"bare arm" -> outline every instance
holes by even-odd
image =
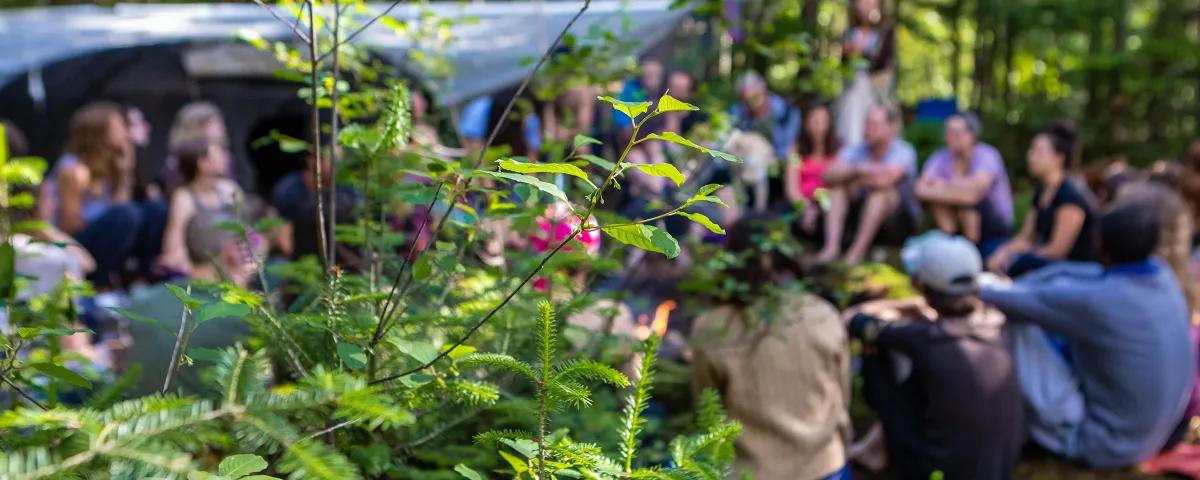
[[[86,227],[86,222],[82,215],[83,199],[91,180],[89,171],[83,165],[72,165],[60,172],[57,179],[57,212],[54,213],[56,222],[63,231],[69,234],[76,234]]]
[[[875,189],[887,189],[892,188],[905,176],[905,170],[901,167],[893,165],[864,165],[860,167],[861,174],[868,188]]]
[[[921,202],[967,207],[976,205],[986,196],[994,180],[994,175],[981,172],[965,178],[950,180],[939,179],[930,175],[923,176],[916,186],[915,194]]]
[[[1064,205],[1055,213],[1055,224],[1048,242],[1037,248],[1036,254],[1044,258],[1058,260],[1065,259],[1070,254],[1081,231],[1086,215],[1082,208],[1074,205]]]
[[[788,161],[785,171],[784,177],[785,185],[785,193],[789,201],[794,203],[800,201],[803,197],[800,185],[800,177],[801,164],[799,160],[792,159]]]
[[[195,207],[194,202],[183,188],[175,190],[172,196],[167,224],[164,231],[162,260],[160,263],[169,268],[186,271],[190,266],[188,259],[185,235],[186,226],[195,213]]]
[[[851,164],[840,162],[836,162],[829,166],[826,170],[823,176],[825,183],[831,186],[839,186],[850,182],[857,178],[859,174],[859,165]]]

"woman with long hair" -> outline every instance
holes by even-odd
[[[817,227],[820,209],[814,202],[817,191],[824,187],[823,176],[827,167],[836,162],[841,143],[833,127],[831,111],[827,104],[818,104],[808,109],[801,134],[797,140],[797,155],[790,160],[785,175],[785,188],[788,200],[792,203],[807,202],[801,214],[801,226],[804,231],[811,232]]]
[[[837,131],[843,140],[852,145],[863,142],[866,116],[874,107],[895,105],[893,79],[895,47],[893,30],[885,24],[879,0],[854,0],[850,15],[851,27],[845,33],[842,49],[843,62],[853,62],[854,76],[842,93],[838,112],[839,120]]]
[[[1066,260],[1081,261],[1094,261],[1096,256],[1094,199],[1081,183],[1070,177],[1076,150],[1075,132],[1069,125],[1056,125],[1035,136],[1027,155],[1028,169],[1037,184],[1032,207],[1027,215],[1021,231],[1012,239],[996,250],[988,259],[987,266],[989,270],[1015,277],[1054,262]]]
[[[225,177],[236,180],[236,169],[228,152],[228,135],[221,111],[213,103],[202,101],[187,104],[177,113],[169,134],[169,145],[173,153],[183,143],[196,138],[203,138],[220,147],[218,152],[221,156],[228,157],[224,160],[229,166]],[[178,159],[172,156],[167,158],[164,168],[162,179],[165,191],[170,192],[181,184]]]
[[[730,228],[725,247],[739,259],[721,274],[739,286],[736,294],[717,299],[716,304],[695,320],[694,334],[693,384],[697,393],[710,388],[719,394],[731,417],[743,424],[743,432],[735,444],[736,458],[735,471],[747,471],[760,480],[831,479],[848,478],[846,456],[851,434],[848,406],[850,357],[845,328],[835,307],[811,293],[792,289],[797,269],[793,260],[759,244],[770,233],[767,217],[754,215],[742,218]]]
[[[233,204],[242,192],[237,184],[228,178],[228,160],[219,145],[205,138],[194,138],[180,144],[175,148],[174,156],[178,161],[179,172],[183,183],[170,193],[170,208],[163,240],[163,252],[158,264],[173,271],[183,273],[191,272],[191,265],[186,247],[185,232],[189,221],[198,214],[206,213],[221,214],[231,214]]]
[[[132,202],[135,162],[124,110],[116,104],[100,102],[84,106],[71,118],[66,150],[45,180],[40,215],[67,234],[72,235],[95,259],[96,267],[91,277],[94,287],[101,292],[113,289],[115,285],[113,275],[133,256],[138,260],[138,275],[143,280],[150,279],[153,260],[160,250],[165,209],[161,204],[151,202],[137,203]]]

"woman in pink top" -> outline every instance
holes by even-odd
[[[787,195],[790,202],[808,202],[802,213],[802,225],[805,231],[812,231],[819,216],[819,206],[812,203],[817,190],[824,187],[823,176],[827,167],[835,162],[841,145],[832,126],[831,112],[827,105],[817,104],[808,110],[801,133],[797,141],[797,153],[789,163],[785,177]]]

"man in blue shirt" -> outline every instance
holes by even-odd
[[[472,150],[479,150],[484,146],[490,133],[487,128],[488,121],[494,101],[489,95],[474,100],[467,105],[463,111],[459,123],[459,129],[466,142],[466,147]],[[539,151],[541,147],[541,128],[540,119],[535,112],[525,117],[523,127],[525,139],[530,151]],[[498,108],[504,108],[504,104]]]
[[[824,214],[823,229],[824,247],[817,257],[818,261],[827,262],[836,258],[841,251],[844,232],[848,223],[857,224],[854,240],[845,253],[844,260],[851,264],[860,263],[871,246],[878,242],[900,245],[914,232],[921,215],[920,205],[914,194],[914,185],[917,174],[916,152],[912,145],[896,137],[897,125],[900,120],[898,113],[880,106],[867,115],[865,129],[865,143],[851,146],[840,153],[837,163],[829,167],[824,176],[831,207]]]
[[[664,77],[663,65],[658,60],[647,58],[642,60],[639,68],[641,73],[639,77],[626,81],[617,99],[624,102],[655,102],[660,98],[663,91]],[[635,119],[631,119],[622,113],[614,111],[613,116],[614,125],[618,131],[618,138],[622,146],[631,138]],[[643,128],[643,136],[647,133],[653,133],[659,129],[653,125],[648,125]]]

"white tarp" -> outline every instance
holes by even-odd
[[[113,8],[94,6],[53,7],[0,11],[0,85],[7,84],[48,64],[105,50],[156,44],[232,39],[240,28],[248,28],[269,39],[286,39],[294,33],[259,5],[248,3],[242,4],[153,5],[121,4]],[[522,66],[522,59],[539,56],[584,2],[572,1],[478,3],[439,2],[424,4],[401,3],[388,16],[415,26],[425,11],[442,18],[474,17],[479,21],[456,23],[451,30],[458,39],[447,45],[446,56],[454,63],[455,75],[449,85],[439,86],[442,101],[460,102],[514,83],[527,73],[530,66]],[[670,33],[688,11],[668,9],[670,0],[596,0],[571,31],[581,40],[594,24],[612,31],[621,41],[639,41],[648,48]],[[385,56],[402,66],[413,41],[378,23],[354,41],[379,48]],[[367,13],[349,13],[361,22],[386,8],[388,4],[371,4]]]

